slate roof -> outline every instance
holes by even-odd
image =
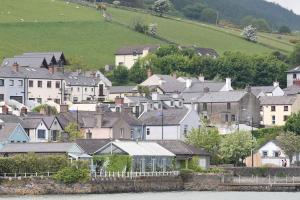
[[[1,120],[6,123],[20,123],[23,127],[23,120],[17,116],[15,115],[7,114],[9,115],[4,114],[0,114],[0,120]]]
[[[19,143],[13,143],[5,145],[1,150],[0,148],[0,153],[31,153],[29,152],[36,153],[67,153],[72,152],[73,154],[72,149],[78,144],[74,143]],[[83,149],[82,152],[83,154]]]
[[[260,101],[261,105],[292,105],[295,101],[297,97],[295,96],[264,96],[260,98]]]
[[[137,86],[114,86],[110,87],[110,94],[114,94],[127,93],[137,93],[137,91],[136,90],[132,90]]]
[[[63,58],[64,60],[64,55],[62,51],[57,51],[59,52],[31,52],[23,53],[23,55],[38,56],[44,56],[53,55],[55,57],[56,61],[58,61],[62,59]]]
[[[200,98],[198,102],[203,103],[220,103],[233,102],[237,102],[241,100],[247,93],[248,92],[242,91],[229,91],[227,92],[210,92],[205,94]]]
[[[54,55],[49,54],[41,55],[37,55],[31,54],[33,55],[18,55],[13,57],[16,58],[41,58],[39,59],[44,58],[49,66],[51,64],[56,64],[57,62],[54,56]]]
[[[149,49],[149,52],[152,52],[159,48],[159,45],[139,45],[135,46],[128,46],[122,47],[116,51],[115,55],[131,55],[136,54],[140,55],[143,54],[143,50],[148,49]]]
[[[186,89],[186,84],[178,81],[168,81],[170,82],[166,82],[159,86],[158,86],[163,92],[168,93],[178,93],[184,91],[185,87]]]
[[[197,148],[182,141],[178,140],[152,140],[176,155],[177,156],[183,156],[181,155],[192,156],[196,155],[205,156],[209,156],[209,154],[205,149],[201,148]]]
[[[300,93],[300,86],[298,85],[293,85],[284,89],[283,90],[285,94],[285,95],[290,96],[291,95],[295,95]]]
[[[258,96],[261,92],[266,93],[272,93],[274,91],[275,87],[273,86],[253,86],[255,87],[251,87],[251,92],[256,96]]]
[[[186,93],[199,93],[204,92],[204,88],[209,88],[209,91],[212,92],[217,92],[221,90],[226,84],[225,82],[219,82],[206,81],[202,82],[193,82],[190,88],[185,88],[183,92]]]
[[[29,119],[24,119],[23,122],[23,128],[26,129],[36,129],[38,126],[42,121],[42,119],[38,118],[27,118]]]
[[[196,47],[195,49],[200,56],[208,56],[219,57],[219,55],[215,49],[209,48],[200,48]]]
[[[9,66],[5,66],[0,68],[0,77],[11,78],[24,78],[41,79],[45,79],[62,80],[62,77],[59,75],[55,73],[54,74],[50,73],[47,69],[43,68],[22,67],[19,67],[19,71],[17,72],[12,69],[13,68]]]
[[[51,126],[55,118],[55,116],[26,116],[28,117],[24,117],[23,119],[24,125],[24,129],[25,127],[28,128],[32,128],[32,129],[37,127],[41,121],[43,121],[48,129],[50,129]]]
[[[20,57],[17,57],[13,58],[5,58],[3,61],[1,66],[10,66],[10,67],[15,63],[16,63],[21,67],[27,67],[38,68],[42,66],[47,66],[47,62],[45,58],[41,57],[37,58]]]
[[[6,141],[14,130],[16,129],[19,124],[17,123],[5,123],[0,130],[0,141]]]
[[[205,93],[182,93],[181,96],[184,100],[185,103],[197,102],[204,94]]]
[[[300,71],[300,66],[298,66],[292,69],[287,71],[287,73],[299,73]]]
[[[96,151],[104,146],[110,142],[112,141],[109,139],[77,139],[76,142],[84,151],[86,153],[91,155],[95,153],[95,151]]]
[[[163,112],[164,125],[178,125],[180,122],[186,115],[189,112],[188,109],[184,108],[178,109],[172,108],[168,108],[170,109],[164,109]],[[153,111],[148,111],[143,113],[140,117],[139,120],[143,122],[143,124],[151,126],[161,126],[162,124],[162,119],[161,110],[151,110]]]

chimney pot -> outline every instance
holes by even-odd
[[[9,110],[7,106],[3,105],[2,108],[2,114],[3,114],[7,115]]]
[[[149,68],[147,70],[147,78],[149,78],[153,75],[152,70],[153,69]]]
[[[12,67],[15,72],[19,72],[19,65],[16,61],[12,66]]]
[[[66,104],[61,104],[60,107],[60,113],[67,113],[69,109],[69,106]]]

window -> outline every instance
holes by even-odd
[[[73,87],[71,87],[71,91],[73,91]]]
[[[104,85],[103,84],[99,84],[99,96],[104,96]]]
[[[158,103],[158,109],[161,109],[161,105],[162,104]]]
[[[45,130],[38,130],[38,139],[45,139],[46,137],[46,135]]]
[[[267,157],[268,155],[268,151],[263,151],[262,153],[263,157]]]
[[[229,103],[227,103],[227,110],[230,110],[231,108],[231,104]]]
[[[231,121],[234,121],[232,122],[236,121],[236,116],[235,115],[231,115]]]
[[[207,111],[207,103],[203,103],[203,111]]]
[[[42,99],[41,98],[37,98],[37,101],[40,105],[42,103]]]
[[[183,132],[184,136],[187,136],[188,130],[188,125],[184,125],[184,131]]]
[[[91,133],[89,129],[88,132],[86,134],[86,139],[92,139],[92,131]]]
[[[14,86],[14,80],[9,80],[9,86]]]
[[[0,79],[0,86],[4,86],[4,79]]]
[[[297,78],[297,74],[293,74],[293,79],[296,79]]]
[[[0,94],[0,101],[4,101],[4,94]]]
[[[87,101],[91,101],[91,97],[87,97],[86,99]]]
[[[275,106],[271,106],[271,111],[274,112],[276,111],[276,107]]]
[[[73,97],[73,102],[78,102],[78,97]]]
[[[33,87],[33,80],[29,80],[29,87]]]
[[[263,111],[263,106],[260,106],[260,111]]]
[[[47,88],[51,88],[51,81],[47,81]]]
[[[170,103],[171,108],[172,107],[174,106],[174,102],[172,100]]]
[[[60,104],[60,99],[54,99],[54,102],[58,104]]]
[[[23,80],[18,80],[18,84],[19,86],[23,86]]]
[[[87,92],[87,88],[85,88],[85,92]]]
[[[77,89],[78,93],[80,90],[79,86]]]
[[[273,114],[272,119],[272,124],[275,124],[276,122],[276,118]]]
[[[147,128],[146,130],[146,134],[149,135],[150,135],[150,128]]]
[[[120,107],[116,107],[116,112],[120,112]]]
[[[91,92],[95,91],[94,90],[94,88],[91,88]]]
[[[131,135],[131,139],[132,139],[136,138],[134,136],[134,130],[132,128],[130,131]]]
[[[288,106],[284,106],[284,111],[288,111],[289,109],[289,107]]]
[[[120,138],[124,138],[124,128],[121,128],[120,131]]]
[[[183,102],[179,101],[179,107],[182,107],[182,103]]]
[[[287,121],[288,120],[288,116],[286,115],[284,115],[284,121]]]
[[[274,151],[274,157],[277,158],[280,156],[280,152],[278,151]]]
[[[58,88],[60,88],[60,82],[58,81],[55,82],[55,87]]]
[[[42,88],[42,81],[38,81],[38,87],[41,88]]]
[[[225,114],[225,122],[228,122],[229,120],[228,114]]]

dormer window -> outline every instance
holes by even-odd
[[[296,79],[297,78],[297,74],[293,74],[293,79]]]

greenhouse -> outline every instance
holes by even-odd
[[[138,172],[148,172],[171,171],[173,168],[173,160],[175,155],[155,142],[145,142],[123,141],[115,141],[107,144],[100,149],[95,152],[95,155],[129,155],[132,159],[131,167],[131,171]]]

